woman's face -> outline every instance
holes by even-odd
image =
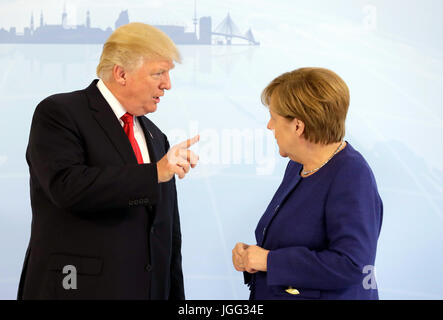
[[[273,132],[277,143],[279,147],[279,152],[282,157],[288,157],[293,153],[294,145],[297,139],[295,130],[294,125],[294,120],[290,120],[278,114],[272,110],[272,105],[269,108],[270,115],[270,119],[266,127]]]

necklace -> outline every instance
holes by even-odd
[[[339,151],[344,144],[344,141],[342,141],[338,148],[335,151],[325,162],[318,167],[312,170],[302,172],[302,176],[306,176],[317,171],[327,164]]]

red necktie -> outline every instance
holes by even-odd
[[[123,128],[131,144],[136,157],[139,164],[143,164],[144,163],[140,149],[134,135],[134,126],[133,128],[134,122],[133,115],[126,113],[121,118],[121,119],[124,123],[124,124]]]

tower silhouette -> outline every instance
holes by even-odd
[[[116,29],[121,26],[129,23],[129,21],[128,10],[123,10],[125,11],[121,11],[117,20],[115,23],[115,29]]]
[[[64,4],[64,7],[62,15],[62,26],[63,28],[67,28],[67,19],[66,4]]]
[[[31,13],[30,28],[31,32],[35,31],[34,30],[34,18],[33,13]]]
[[[90,28],[91,27],[90,12],[88,9],[86,16],[86,28]]]
[[[197,35],[197,26],[198,22],[196,8],[196,0],[194,0],[194,19],[193,17],[194,31],[195,35]]]
[[[44,25],[43,13],[41,10],[40,21],[40,27],[43,27]]]

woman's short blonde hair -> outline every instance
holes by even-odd
[[[123,67],[130,71],[137,69],[142,63],[144,59],[163,59],[175,61],[181,63],[180,53],[171,39],[162,31],[152,26],[142,23],[129,23],[118,28],[113,32],[104,44],[101,58],[96,70],[98,77],[105,80],[110,80],[114,65],[118,65]]]
[[[322,68],[301,68],[291,72],[285,73],[273,80],[262,92],[261,99],[263,104],[270,107],[276,113],[289,119],[297,119],[302,121],[305,125],[304,134],[304,138],[313,143],[329,144],[342,141],[345,134],[345,121],[350,101],[349,89],[343,80],[335,72]]]

